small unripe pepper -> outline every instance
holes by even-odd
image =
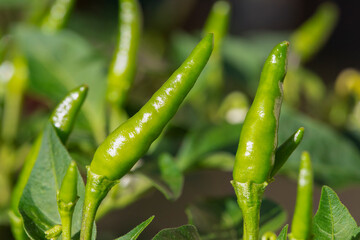
[[[119,0],[119,34],[116,48],[110,68],[108,76],[107,97],[108,102],[118,107],[122,107],[124,101],[126,97],[134,78],[136,67],[137,54],[141,31],[141,18],[140,7],[137,0]]]
[[[138,51],[141,33],[141,10],[137,0],[119,0],[119,28],[117,45],[109,71],[107,79],[107,89],[106,96],[110,108],[109,127],[111,132],[121,123],[125,121],[128,117],[123,108],[128,92],[129,91],[135,76]]]
[[[275,175],[285,163],[292,153],[302,141],[304,133],[304,129],[302,126],[281,145],[277,148],[275,155],[275,162],[270,175],[270,178],[274,177]]]
[[[233,172],[233,179],[232,183],[236,193],[239,205],[242,211],[244,220],[244,240],[258,240],[259,236],[259,231],[260,209],[263,193],[268,183],[269,177],[274,165],[275,155],[277,144],[277,136],[281,104],[283,95],[282,86],[284,78],[286,74],[287,62],[287,58],[289,43],[285,41],[274,47],[264,65],[256,95],[254,100],[246,116],[242,129]]]
[[[312,217],[313,197],[313,174],[310,156],[308,152],[303,152],[301,156],[301,161],[299,171],[297,195],[295,210],[292,222],[291,234],[289,234],[289,240],[310,240],[311,238]]]
[[[63,143],[65,143],[72,129],[75,122],[76,117],[86,97],[88,90],[87,85],[83,85],[68,93],[68,94],[58,105],[52,113],[50,117],[50,121],[51,121],[59,137]]]
[[[78,173],[76,164],[73,160],[69,166],[67,171],[63,179],[61,187],[57,195],[57,200],[58,208],[60,215],[62,226],[62,240],[71,240],[71,235],[72,217],[75,205],[78,199],[77,190],[77,185]]]
[[[213,34],[207,34],[200,42],[184,62],[151,98],[135,115],[121,125],[108,136],[95,152],[94,157],[89,168],[85,193],[85,200],[83,212],[83,219],[80,240],[89,240],[91,236],[93,223],[98,206],[114,184],[132,168],[141,156],[145,154],[154,140],[159,136],[166,125],[175,114],[184,99],[193,86],[196,80],[205,66],[211,54],[213,47]]]
[[[55,108],[49,119],[56,131],[61,141],[65,144],[71,131],[78,113],[85,99],[88,89],[86,85],[82,85],[68,93],[63,99]],[[42,142],[42,133],[37,138],[25,160],[25,162],[13,191],[11,198],[9,215],[10,217],[12,231],[16,239],[17,240],[28,239],[23,229],[23,222],[18,208],[21,197],[37,158]]]

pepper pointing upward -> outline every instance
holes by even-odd
[[[248,182],[252,182],[261,184],[268,180],[269,176],[274,164],[275,152],[277,145],[277,135],[280,111],[283,95],[282,84],[286,74],[287,62],[287,57],[289,42],[285,41],[277,45],[271,52],[264,65],[256,95],[251,107],[246,116],[242,129],[234,168],[233,177],[235,181],[243,183]]]
[[[239,205],[242,211],[244,221],[243,240],[257,240],[259,236],[260,208],[264,191],[269,181],[270,176],[274,166],[276,149],[277,149],[277,136],[279,121],[280,111],[283,95],[282,85],[286,74],[287,62],[287,56],[289,43],[285,41],[276,45],[271,52],[264,65],[256,95],[251,107],[246,116],[242,129],[234,166],[232,183],[236,193]],[[289,144],[290,148],[294,144]]]

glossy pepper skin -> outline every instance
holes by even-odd
[[[275,155],[277,144],[277,135],[281,104],[283,95],[282,88],[283,81],[286,74],[287,62],[287,56],[289,43],[285,41],[274,47],[264,65],[259,84],[254,101],[247,114],[241,131],[239,144],[235,160],[232,184],[236,193],[238,204],[241,209],[244,221],[243,236],[243,240],[259,240],[260,207],[264,191],[268,183],[270,175],[274,165]]]
[[[93,173],[106,177],[111,180],[115,180],[119,179],[127,173],[142,155],[144,155],[152,143],[160,134],[165,126],[174,115],[187,94],[191,89],[199,75],[209,59],[212,50],[213,42],[213,34],[207,34],[183,63],[151,98],[135,115],[112,132],[98,148],[91,163],[90,168]]]
[[[71,235],[72,217],[75,205],[78,199],[77,190],[78,177],[78,173],[76,164],[73,160],[70,164],[62,182],[61,187],[57,195],[57,200],[58,208],[60,215],[62,226],[62,240],[71,240]]]
[[[56,0],[50,8],[47,14],[44,18],[41,24],[41,28],[45,31],[48,32],[55,32],[63,28],[69,16],[75,2],[75,0]]]
[[[101,202],[113,185],[133,167],[140,157],[146,153],[152,143],[161,133],[163,129],[176,112],[186,96],[193,86],[196,80],[205,66],[211,54],[213,47],[213,34],[207,34],[200,42],[184,62],[151,98],[136,114],[121,125],[109,135],[96,151],[93,159],[88,171],[87,182],[85,192],[85,197],[80,240],[91,240],[92,229],[97,209]]]
[[[308,19],[305,23],[301,25],[297,31],[296,30],[292,36],[291,35],[292,51],[299,56],[301,61],[305,62],[318,52],[318,51],[324,44],[332,32],[336,25],[338,17],[338,10],[337,6],[330,2],[325,2],[319,6],[315,14]]]
[[[71,131],[78,113],[85,99],[88,89],[86,85],[83,85],[69,92],[57,106],[51,115],[49,120],[53,125],[56,131],[59,135],[60,140],[65,143]],[[42,138],[42,134],[40,134],[33,145],[26,159],[23,167],[13,191],[11,198],[10,209],[9,213],[10,217],[12,230],[16,240],[28,239],[23,229],[23,225],[21,216],[18,207],[21,196],[30,176],[33,167],[35,163],[41,146]]]
[[[274,164],[275,154],[277,146],[277,135],[280,111],[283,95],[282,86],[284,78],[286,74],[287,62],[287,56],[289,44],[286,40],[277,45],[271,52],[264,65],[256,95],[251,107],[246,116],[242,129],[234,167],[233,176],[233,180],[241,183],[250,182],[261,184],[267,181]]]
[[[119,34],[116,48],[110,68],[108,76],[107,98],[108,102],[118,107],[122,107],[125,99],[132,83],[134,78],[136,67],[138,47],[140,41],[142,20],[141,17],[140,7],[137,0],[119,0]]]
[[[68,93],[68,94],[58,105],[53,112],[50,117],[50,121],[51,121],[59,137],[63,143],[65,143],[72,129],[75,122],[76,117],[86,97],[88,90],[87,85],[83,85]]]
[[[313,174],[311,160],[310,156],[308,152],[303,152],[301,156],[301,161],[300,165],[298,183],[297,196],[295,210],[292,222],[291,234],[289,234],[289,240],[310,240],[311,236],[313,201]]]

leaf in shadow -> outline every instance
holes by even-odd
[[[21,47],[28,61],[29,75],[29,90],[57,102],[70,90],[82,84],[87,84],[89,87],[88,97],[83,106],[83,112],[98,143],[105,139],[105,90],[106,84],[105,65],[103,60],[96,55],[93,49],[86,41],[76,34],[69,31],[61,31],[55,34],[45,34],[35,28],[21,26],[16,28],[15,32],[15,36]]]
[[[164,194],[166,198],[171,200],[175,200],[181,195],[184,179],[183,175],[175,162],[173,158],[170,154],[164,153],[159,156],[158,161],[151,162],[137,171],[142,174],[149,179],[156,188]]]
[[[197,230],[195,226],[191,225],[186,225],[176,228],[170,228],[161,230],[158,234],[156,234],[152,240],[199,240],[201,239]]]
[[[154,217],[155,216],[152,216],[137,226],[132,230],[128,233],[123,236],[116,239],[114,240],[136,240],[138,237],[142,232],[152,221]]]
[[[28,235],[35,239],[41,239],[46,240],[44,232],[57,224],[62,224],[59,216],[56,197],[57,192],[60,188],[63,178],[72,159],[58,137],[52,125],[48,123],[43,133],[42,142],[36,162],[33,168],[27,184],[23,192],[19,205],[19,210],[24,220],[24,226]],[[74,211],[72,227],[73,236],[77,237],[81,226],[82,211],[85,189],[79,172],[77,185],[79,199],[75,207]],[[95,229],[92,237],[95,239]]]
[[[190,223],[196,226],[200,234],[203,239],[230,240],[237,240],[243,235],[243,220],[241,210],[239,209],[235,195],[227,197],[205,200],[190,205],[186,210],[187,215]],[[260,235],[268,231],[273,231],[279,228],[286,220],[286,214],[280,206],[269,200],[265,199],[262,203],[260,217],[261,215],[260,224]]]

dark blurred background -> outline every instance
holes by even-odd
[[[151,215],[155,215],[155,219],[138,239],[149,239],[162,228],[179,226],[187,223],[187,219],[184,211],[187,204],[197,199],[212,196],[234,195],[233,189],[230,182],[232,178],[231,173],[215,171],[201,171],[200,173],[190,174],[186,177],[183,194],[176,202],[168,202],[163,195],[157,191],[150,192],[142,199],[123,210],[114,211],[98,223],[99,239],[112,239],[128,231]],[[314,13],[317,7],[324,1],[306,0],[231,0],[232,12],[229,34],[235,36],[250,36],[259,32],[284,32],[285,35],[299,26]],[[350,68],[360,69],[360,33],[359,29],[360,19],[360,1],[352,0],[342,1],[334,1],[340,11],[339,21],[333,33],[325,45],[313,59],[306,63],[306,67],[319,75],[326,83],[330,90],[338,74],[345,68]],[[206,0],[140,0],[143,11],[143,23],[145,29],[150,30],[144,38],[152,38],[151,31],[155,31],[169,41],[174,30],[195,33],[200,31],[214,1]],[[102,54],[110,60],[112,55],[116,38],[118,20],[118,1],[114,0],[101,1],[95,0],[78,0],[69,20],[68,27],[84,36]],[[275,201],[285,208],[288,214],[288,222],[290,224],[296,196],[296,180],[283,177],[278,177],[266,191],[266,196]],[[349,210],[358,223],[360,223],[360,209],[358,205],[360,197],[360,188],[355,186],[337,191],[343,203]],[[314,212],[316,212],[320,195],[320,186],[316,186],[314,201]],[[170,51],[159,42],[158,48],[152,51]],[[145,64],[146,60],[140,59]]]

